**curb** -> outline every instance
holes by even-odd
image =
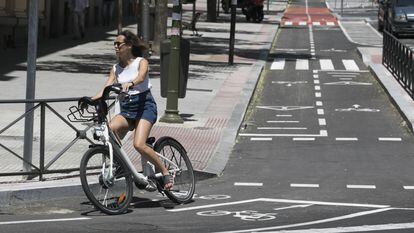
[[[358,47],[357,49],[358,53],[368,67],[370,72],[376,79],[380,84],[392,103],[406,122],[408,127],[410,131],[414,133],[414,128],[413,130],[414,122],[414,112],[412,111],[414,108],[414,102],[412,99],[390,72],[381,64],[376,64],[372,63],[369,59],[369,55],[363,52],[364,48]]]

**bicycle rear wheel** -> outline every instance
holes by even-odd
[[[80,170],[80,175],[82,187],[87,197],[96,208],[107,214],[120,214],[126,211],[131,201],[133,193],[132,178],[131,173],[121,158],[114,153],[113,162],[113,171],[110,175],[109,166],[109,152],[107,148],[103,146],[100,146],[89,149],[84,155],[81,161]]]
[[[187,203],[191,201],[195,191],[195,177],[192,165],[183,146],[179,142],[174,139],[170,137],[162,137],[155,143],[154,150],[174,163],[178,166],[179,171],[173,172],[174,180],[174,185],[172,189],[168,190],[164,190],[164,194],[165,193],[169,199],[177,203]],[[174,166],[161,157],[160,159],[164,164],[167,169],[171,172],[174,168]]]

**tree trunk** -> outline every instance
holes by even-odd
[[[160,49],[161,43],[167,36],[167,28],[168,8],[167,6],[168,0],[156,0],[155,3],[156,4],[155,9],[154,36],[152,48],[154,54],[160,55]]]

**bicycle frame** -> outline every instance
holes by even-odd
[[[103,142],[105,146],[108,146],[110,158],[109,171],[109,179],[113,178],[113,152],[117,153],[123,160],[126,164],[128,168],[131,172],[134,181],[143,184],[148,184],[148,176],[152,174],[146,174],[144,168],[144,174],[140,174],[132,163],[127,154],[123,149],[121,144],[114,133],[108,126],[107,122],[102,122],[102,124],[93,127],[94,133],[99,139],[99,141]],[[180,170],[177,164],[172,161],[168,159],[164,156],[157,152],[156,153],[160,158],[169,163],[173,167],[169,171],[174,174]],[[158,178],[164,175],[161,173],[157,173],[153,175]]]

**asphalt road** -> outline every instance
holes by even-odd
[[[70,199],[58,199],[0,210],[0,232],[12,233],[17,232],[152,232],[276,232],[281,229],[289,232],[334,232],[412,232],[414,227],[414,168],[414,138],[389,100],[380,85],[368,71],[357,54],[355,45],[348,42],[338,27],[318,26],[312,27],[288,27],[280,29],[264,72],[260,80],[223,176],[198,181],[194,202],[180,206],[175,206],[162,196],[137,192],[129,213],[117,216],[106,216],[94,210],[82,193]],[[321,6],[318,0],[312,0],[307,3],[314,7]],[[306,2],[296,0],[296,4],[302,5]]]

